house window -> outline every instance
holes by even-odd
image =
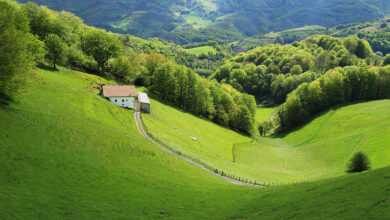
[[[117,99],[115,99],[115,102],[117,102]]]

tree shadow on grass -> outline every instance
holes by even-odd
[[[48,64],[39,63],[35,66],[38,68],[48,71],[59,71],[58,67],[57,69],[56,69],[51,66],[47,65]]]

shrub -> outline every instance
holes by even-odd
[[[360,151],[356,153],[355,153],[351,159],[348,164],[348,169],[347,171],[351,173],[354,172],[361,172],[370,169],[370,162],[368,156],[364,153]]]
[[[270,121],[266,121],[262,123],[258,126],[258,129],[260,136],[266,136],[266,135],[272,127],[272,123]]]

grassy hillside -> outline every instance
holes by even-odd
[[[275,113],[276,109],[276,107],[258,107],[256,113],[256,121],[259,123],[269,120],[274,113]]]
[[[390,140],[385,134],[390,131],[390,100],[385,100],[354,104],[347,106],[336,108],[322,114],[308,124],[290,133],[284,134],[278,137],[270,138],[257,137],[258,141],[250,144],[251,140],[237,133],[229,132],[225,129],[171,107],[164,105],[156,100],[152,100],[153,115],[144,115],[144,120],[149,131],[163,142],[175,149],[199,159],[228,173],[259,182],[266,182],[285,183],[299,181],[313,180],[343,175],[345,171],[345,165],[355,151],[361,150],[367,153],[371,159],[373,168],[378,168],[390,165],[390,149],[387,145]],[[191,136],[198,137],[197,141],[192,141]],[[232,149],[235,157],[235,164],[232,160]]]
[[[220,200],[209,200],[200,195],[214,194],[217,185],[221,190],[236,187],[168,154],[167,154],[138,134],[133,119],[133,111],[122,109],[97,96],[98,91],[91,86],[92,82],[108,83],[104,80],[95,76],[66,70],[58,72],[37,70],[36,77],[32,81],[31,88],[25,96],[9,107],[1,107],[0,112],[0,147],[0,195],[0,219],[22,218],[41,219],[56,219],[60,218],[89,219],[109,218],[113,219],[133,217],[139,219],[148,219],[161,217],[160,210],[167,216],[178,218],[197,216],[204,218],[220,212],[217,207]],[[251,189],[240,187],[236,195],[241,194]],[[221,196],[230,201],[220,190]],[[182,211],[192,209],[191,214]],[[194,210],[203,210],[199,214]]]
[[[138,134],[133,119],[133,111],[119,108],[98,96],[98,91],[92,88],[93,82],[113,83],[92,75],[66,70],[55,72],[37,69],[28,91],[16,102],[0,110],[0,219],[125,219],[129,218],[142,219],[256,219],[294,218],[307,219],[315,217],[327,219],[338,217],[346,219],[366,218],[385,219],[390,217],[389,209],[390,185],[389,168],[381,169],[315,183],[309,183],[260,189],[228,183],[162,151],[156,146]],[[236,140],[237,135],[225,130],[228,141]],[[203,121],[195,118],[190,122],[199,124],[194,127],[205,126]],[[207,133],[220,132],[214,125],[208,124],[206,128],[214,129]],[[164,108],[153,101],[153,111],[158,114],[158,108]],[[208,143],[219,141],[219,137]],[[178,115],[179,123],[182,116]]]

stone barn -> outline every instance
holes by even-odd
[[[147,94],[145,93],[139,92],[138,95],[138,101],[140,104],[140,111],[142,112],[151,113],[151,104]]]
[[[109,99],[110,101],[118,106],[131,109],[135,109],[135,105],[137,94],[134,84],[129,86],[127,85],[125,86],[102,86],[102,96]]]

